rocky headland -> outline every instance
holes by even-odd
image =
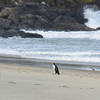
[[[58,6],[56,2],[58,2],[55,0],[55,5],[50,5],[49,3],[43,2],[46,0],[39,0],[42,2],[34,2],[34,0],[8,0],[10,2],[6,2],[8,1],[6,0],[2,1],[0,1],[0,36],[3,37],[22,36],[20,37],[39,37],[37,36],[43,37],[38,34],[36,34],[33,36],[31,33],[30,36],[25,33],[21,31],[20,30],[20,29],[24,29],[43,30],[48,30],[65,31],[78,31],[82,30],[83,31],[87,31],[94,30],[84,25],[84,23],[88,20],[84,18],[83,11],[83,6],[87,4],[88,3],[78,4],[73,4],[66,2],[66,6]],[[95,2],[89,2],[89,4],[96,4],[98,7],[100,3],[99,0],[95,0]]]

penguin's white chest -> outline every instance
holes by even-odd
[[[55,65],[53,65],[53,70],[55,73]]]

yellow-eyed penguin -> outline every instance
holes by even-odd
[[[53,63],[53,69],[54,73],[60,75],[60,74],[59,70],[57,66],[53,61],[52,65]]]

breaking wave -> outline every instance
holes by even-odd
[[[38,33],[44,36],[44,38],[74,38],[85,39],[83,38],[91,39],[95,39],[100,40],[100,30],[96,31],[72,31],[68,32],[62,31],[43,31],[35,30],[37,31],[29,30],[23,30],[24,32],[29,33]]]
[[[91,28],[97,29],[96,28],[100,27],[100,10],[97,10],[99,9],[95,6],[89,7],[91,6],[86,6],[84,9],[84,16],[87,20],[88,18],[88,22],[84,24],[86,25]]]

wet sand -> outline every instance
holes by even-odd
[[[37,65],[35,62],[31,64],[28,65],[28,63],[16,63],[17,61],[19,62],[23,62],[20,60],[15,60],[13,59],[11,63],[11,61],[5,62],[2,60],[0,60],[0,100],[99,100],[100,94],[100,72],[93,71],[89,71],[71,70],[66,70],[60,69],[61,75],[54,75],[51,68],[47,67],[48,68],[42,67],[42,68],[38,66]],[[7,58],[2,58],[5,59]],[[9,61],[9,58],[8,59]]]

